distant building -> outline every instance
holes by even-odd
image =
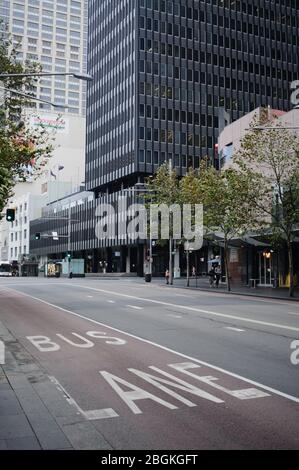
[[[18,52],[17,58],[20,62],[35,61],[42,65],[43,72],[56,73],[63,73],[67,72],[74,73],[86,72],[87,26],[87,0],[49,0],[45,1],[29,0],[15,1],[1,0],[0,18],[7,26],[8,31],[12,37],[13,45]],[[35,91],[37,97],[57,104],[70,106],[64,111],[69,114],[85,115],[86,91],[86,83],[73,77],[55,76],[57,77],[45,77],[37,83]],[[37,102],[36,108],[51,111],[51,105]]]
[[[28,225],[32,217],[39,217],[35,210],[31,211],[31,206],[37,204],[39,208],[76,191],[81,187],[85,179],[85,145],[86,83],[71,76],[54,76],[41,78],[33,89],[36,97],[62,106],[61,113],[54,112],[50,104],[35,102],[34,108],[26,110],[31,126],[43,125],[49,129],[56,127],[55,151],[42,176],[36,179],[32,168],[25,183],[17,183],[14,189],[15,195],[8,204],[13,207],[20,207],[22,198],[28,201]],[[36,61],[42,65],[42,71],[46,73],[86,73],[87,31],[87,0],[49,0],[45,1],[27,0],[17,1],[1,0],[0,16],[11,36],[13,45],[18,52],[17,58],[21,62]],[[16,258],[16,254],[29,254],[29,247],[24,243],[12,243],[11,236],[15,237],[16,229],[1,220],[0,232],[1,257]],[[30,239],[29,226],[23,229],[28,231],[28,244]]]

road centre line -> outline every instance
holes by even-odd
[[[111,295],[115,295],[123,298],[138,300],[138,301],[152,303],[160,305],[174,308],[178,308],[191,311],[193,312],[202,313],[219,317],[243,321],[249,323],[257,324],[265,326],[269,326],[275,328],[279,328],[299,332],[299,327],[285,325],[273,323],[236,316],[207,310],[199,309],[195,307],[188,306],[176,304],[171,303],[157,300],[134,296],[132,295],[120,293],[84,286],[78,284],[74,285],[68,284],[63,285],[74,287],[76,288],[79,287]]]
[[[268,303],[276,305],[282,305],[287,306],[292,308],[297,307],[299,308],[299,300],[296,304],[296,301],[286,299],[286,301],[281,300],[273,298],[267,298],[259,296],[250,295],[250,296],[243,295],[236,293],[232,293],[228,296],[226,293],[210,291],[207,289],[198,289],[198,291],[193,290],[189,291],[188,295],[175,293],[174,295],[184,297],[195,300],[200,296],[204,297],[225,298],[237,298],[243,300],[248,300],[251,302],[259,302]],[[27,286],[32,284],[28,280],[27,282],[23,281],[17,282],[2,283],[0,277],[0,287],[6,287],[10,288],[12,286]],[[39,285],[44,286],[62,285],[62,282],[54,282],[49,279],[49,283],[42,280]],[[163,290],[167,289],[167,286],[161,285],[150,285],[149,288],[153,288]],[[136,283],[132,288],[144,288],[144,286]],[[137,281],[124,281],[123,279],[119,279],[119,282],[130,282],[133,284]],[[186,289],[183,287],[175,286],[172,288],[181,289]],[[101,282],[108,282],[108,279],[101,279]],[[98,279],[89,279],[94,282],[98,282]]]
[[[228,329],[234,331],[240,332],[244,332],[245,330],[234,327],[225,327],[223,328]]]
[[[143,308],[138,306],[130,305],[126,305],[126,307],[129,307],[133,309],[139,310],[143,310]]]
[[[33,296],[29,294],[18,291],[14,289],[7,289],[20,294],[24,296],[32,299],[36,301],[57,309],[71,315],[101,326],[125,335],[132,338],[160,349],[189,360],[227,375],[248,383],[279,396],[280,396],[294,402],[299,403],[299,398],[273,388],[255,381],[239,375],[217,366],[211,364],[167,347],[138,336],[113,327],[98,321],[56,305],[39,298]]]

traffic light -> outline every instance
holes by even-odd
[[[7,209],[6,212],[6,220],[9,222],[13,222],[15,219],[15,209]]]
[[[38,231],[38,233],[35,233],[35,240],[40,240],[41,239],[41,235]]]

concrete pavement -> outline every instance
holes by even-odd
[[[168,290],[154,285],[148,286],[132,280],[113,281],[79,280],[20,280],[11,282],[3,280],[0,284],[0,310],[1,320],[38,364],[45,370],[50,382],[81,418],[81,429],[90,424],[99,434],[94,441],[103,448],[131,449],[142,448],[198,449],[203,448],[298,448],[298,409],[299,397],[298,366],[292,365],[290,359],[290,343],[299,337],[299,308],[295,302],[290,310],[289,302],[254,300],[218,294],[193,292],[186,295],[179,289]],[[81,448],[90,448],[79,428],[76,441],[66,434],[72,445]],[[61,430],[65,432],[64,423],[60,422]]]

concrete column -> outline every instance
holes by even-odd
[[[179,248],[177,245],[176,250],[174,257],[174,278],[179,278],[180,276],[180,257]]]
[[[129,246],[127,250],[126,265],[126,273],[130,273],[130,255],[131,255],[130,251],[130,247]]]

